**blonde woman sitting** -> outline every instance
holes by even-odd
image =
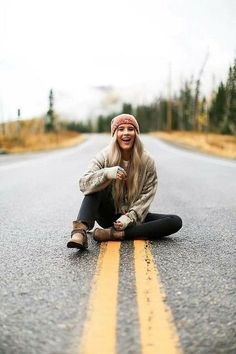
[[[95,221],[103,228],[96,228],[93,232],[93,238],[97,241],[103,241],[133,239],[155,239],[175,233],[182,227],[182,221],[180,217],[176,215],[156,214],[148,211],[155,195],[157,187],[157,174],[154,160],[144,148],[139,136],[139,125],[134,116],[127,114],[121,114],[111,120],[111,131],[112,137],[110,145],[97,154],[91,163],[89,170],[84,174],[80,180],[80,190],[85,194],[78,216],[77,220],[73,221],[73,228],[70,241],[67,243],[67,247],[72,248],[86,249],[88,246],[87,231],[93,229]]]

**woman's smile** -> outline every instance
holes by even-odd
[[[135,142],[135,128],[130,124],[123,124],[119,126],[117,130],[117,141],[119,145],[122,150],[129,150],[133,148],[134,140]]]

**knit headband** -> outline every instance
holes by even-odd
[[[133,115],[127,114],[121,114],[112,119],[111,124],[111,132],[112,136],[113,136],[115,132],[119,125],[124,124],[129,124],[133,125],[139,135],[140,132],[139,127],[139,125],[137,121]]]

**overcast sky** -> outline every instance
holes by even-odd
[[[202,92],[207,94],[214,84],[213,73],[215,77],[215,85],[226,78],[228,69],[236,57],[236,0],[228,0],[88,0],[0,0],[0,120],[16,118],[17,108],[21,108],[22,118],[40,114],[47,110],[49,89],[53,87],[55,94],[55,109],[69,118],[83,119],[88,116],[96,114],[114,104],[124,100],[140,103],[145,102],[167,92],[168,72],[171,66],[172,92],[178,90],[182,82],[192,76],[196,78],[208,51],[209,55],[202,77]]]

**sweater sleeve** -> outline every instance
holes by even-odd
[[[111,182],[112,179],[116,177],[118,166],[110,167],[105,167],[105,157],[103,153],[100,153],[92,160],[89,168],[87,172],[80,178],[79,182],[80,190],[86,195],[105,189]]]
[[[151,203],[153,200],[156,193],[158,181],[156,168],[154,160],[150,159],[149,164],[143,188],[140,195],[138,197],[130,207],[129,211],[125,214],[131,221],[131,223],[142,222],[145,218],[149,210]]]

